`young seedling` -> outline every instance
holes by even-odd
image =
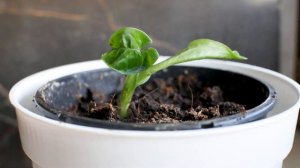
[[[119,115],[121,118],[125,118],[129,115],[127,111],[136,88],[145,83],[149,79],[151,75],[170,66],[180,63],[203,59],[230,59],[241,60],[246,58],[242,56],[236,51],[234,51],[222,43],[208,39],[201,39],[195,40],[189,43],[188,47],[182,50],[174,56],[171,57],[157,64],[154,64],[160,55],[155,48],[147,47],[152,42],[151,38],[144,32],[136,28],[126,27],[115,31],[110,38],[109,43],[112,49],[102,55],[102,60],[112,69],[122,74],[126,75],[123,89],[120,96],[119,105],[120,106]]]

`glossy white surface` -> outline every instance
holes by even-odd
[[[231,168],[279,168],[292,147],[299,106],[299,85],[287,77],[272,71],[244,64],[214,60],[192,62],[184,65],[195,66],[214,67],[220,69],[224,69],[255,76],[272,84],[278,92],[278,102],[266,119],[250,123],[235,126],[202,130],[154,132],[150,131],[123,131],[92,128],[64,123],[48,119],[32,112],[34,108],[31,99],[38,88],[50,80],[69,74],[85,70],[97,69],[106,65],[99,61],[85,62],[52,69],[31,76],[19,82],[11,91],[10,98],[16,109],[21,139],[24,151],[40,168],[78,168],[87,167],[91,168],[102,167],[108,168],[163,167],[172,167]]]

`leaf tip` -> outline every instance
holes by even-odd
[[[240,55],[238,51],[234,50],[233,52],[232,50],[233,56],[235,59],[243,60],[247,60],[248,58],[241,55]]]

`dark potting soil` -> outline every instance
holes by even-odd
[[[147,123],[176,123],[186,121],[197,121],[209,119],[241,113],[246,111],[245,106],[228,100],[224,95],[220,86],[210,86],[199,81],[195,75],[180,75],[176,77],[169,77],[166,79],[156,78],[138,88],[137,89],[134,95],[128,111],[129,115],[127,118],[122,120],[126,122]],[[94,99],[95,95],[102,95],[102,93],[93,93],[88,89],[86,96],[78,98],[78,106],[77,111],[78,115],[92,118],[113,121],[121,120],[117,113],[118,111],[118,100],[120,93],[116,93],[110,96],[110,102],[98,102]]]

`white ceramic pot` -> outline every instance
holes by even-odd
[[[10,99],[16,110],[22,145],[25,152],[32,161],[34,168],[139,168],[165,168],[169,167],[176,168],[186,167],[193,168],[281,168],[283,160],[291,150],[293,142],[300,103],[299,99],[300,93],[300,87],[296,82],[276,72],[262,68],[245,64],[218,60],[203,60],[182,64],[188,66],[200,66],[232,71],[248,75],[268,82],[277,90],[278,102],[265,119],[249,123],[226,127],[208,129],[177,131],[138,131],[112,130],[75,125],[52,120],[44,117],[36,112],[32,99],[37,89],[49,81],[63,76],[82,71],[93,70],[107,67],[102,61],[92,61],[73,64],[47,70],[28,77],[17,83],[10,92]]]

